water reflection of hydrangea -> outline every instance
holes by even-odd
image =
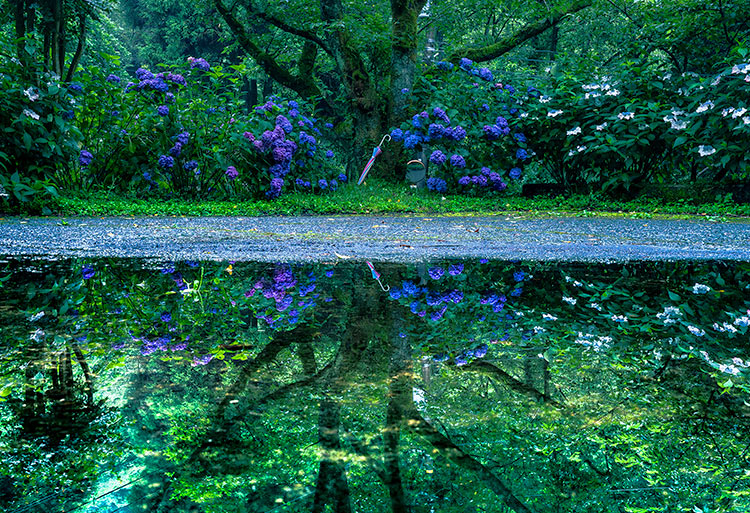
[[[82,269],[82,275],[84,280],[88,280],[94,277],[95,273],[95,269],[91,266],[87,265],[84,265]]]
[[[431,278],[435,280],[438,280],[444,275],[445,271],[442,267],[434,267],[429,269],[428,273]]]

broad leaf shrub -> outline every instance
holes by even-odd
[[[470,59],[462,59],[458,66],[445,62],[440,62],[417,81],[412,91],[403,90],[414,113],[410,119],[391,130],[390,134],[394,141],[402,144],[406,153],[415,157],[424,156],[430,176],[426,185],[432,190],[473,195],[497,194],[506,190],[509,184],[522,176],[524,166],[530,160],[525,133],[520,130],[518,120],[524,115],[521,109],[522,97],[512,85],[498,82],[489,68],[478,68]]]
[[[346,177],[333,164],[333,151],[319,148],[320,122],[308,114],[310,108],[300,102],[273,99],[247,113],[239,100],[238,89],[234,86],[240,79],[241,67],[231,67],[228,71],[212,66],[203,59],[190,58],[184,69],[165,69],[156,73],[140,67],[133,81],[105,66],[88,68],[82,75],[82,90],[72,114],[84,135],[76,172],[69,174],[67,186],[86,189],[111,188],[121,191],[134,191],[138,196],[220,198],[244,199],[265,197],[274,199],[289,189],[316,192],[335,190]]]
[[[626,63],[612,76],[587,78],[565,75],[550,76],[540,88],[545,92],[537,97],[530,97],[525,107],[529,115],[520,120],[539,165],[551,179],[566,185],[590,185],[612,191],[637,189],[644,184],[656,181],[684,182],[700,178],[714,180],[729,178],[733,181],[747,180],[750,160],[747,149],[750,138],[750,116],[747,109],[750,102],[750,64],[733,64],[711,78],[688,73],[677,77],[634,63]]]
[[[0,33],[0,128],[0,183],[8,194],[8,201],[15,204],[33,201],[43,202],[44,198],[57,193],[51,181],[55,173],[63,171],[70,165],[70,156],[77,153],[78,142],[80,134],[66,114],[74,98],[74,91],[59,82],[59,77],[45,70],[32,59],[24,66],[15,55],[16,45],[4,35]],[[31,40],[23,43],[25,50],[32,58],[37,51]]]

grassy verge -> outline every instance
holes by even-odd
[[[449,195],[443,196],[425,191],[418,191],[402,186],[380,182],[372,182],[364,186],[346,185],[333,194],[318,196],[302,194],[288,194],[275,201],[250,201],[236,202],[137,199],[96,197],[78,198],[59,197],[47,207],[53,214],[65,216],[226,216],[369,214],[493,214],[515,212],[530,216],[571,215],[588,217],[599,216],[623,216],[640,218],[701,216],[721,220],[736,217],[750,217],[750,205],[738,205],[730,201],[715,203],[693,204],[687,201],[665,203],[653,198],[624,201],[615,201],[596,195],[575,195],[567,197],[543,198],[504,197],[492,198],[473,198]]]

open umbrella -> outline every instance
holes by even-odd
[[[385,140],[391,141],[391,136],[387,134],[383,136],[379,145],[373,149],[373,152],[371,157],[367,163],[358,181],[358,185],[361,185],[365,179],[377,156],[381,154],[382,152],[381,146]]]

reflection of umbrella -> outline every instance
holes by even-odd
[[[358,181],[358,185],[361,185],[365,179],[376,158],[382,151],[381,146],[385,140],[391,140],[391,136],[387,134],[381,139],[380,144],[376,147],[373,150],[372,156],[367,163]]]
[[[366,263],[371,271],[373,279],[375,279],[379,284],[382,290],[387,292],[390,288],[390,286],[384,287],[380,280],[381,275],[375,270],[374,266],[370,261],[366,261]]]

